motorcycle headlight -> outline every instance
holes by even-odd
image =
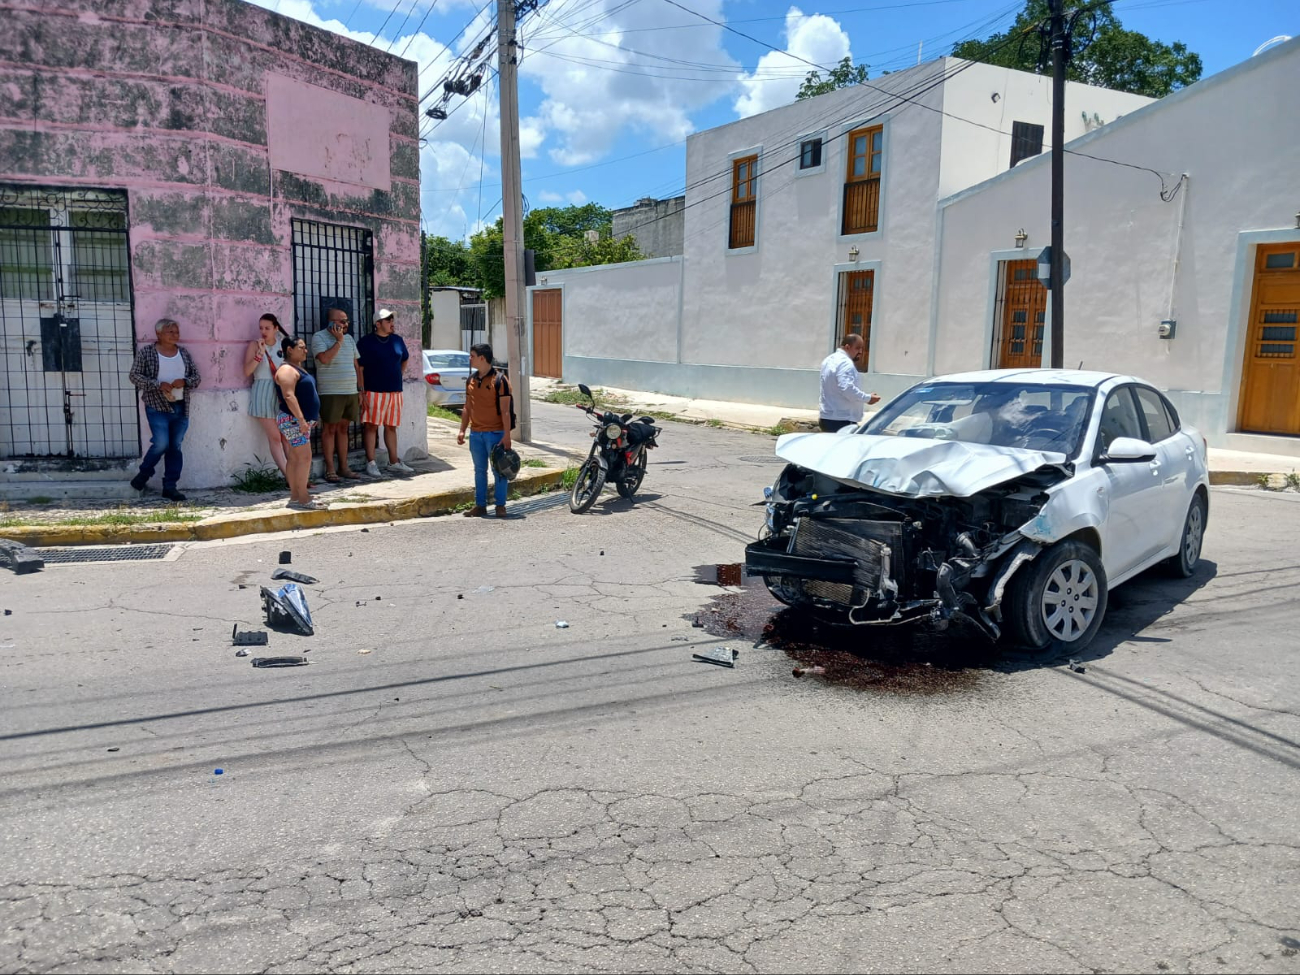
[[[604,433],[605,437],[612,441],[619,439],[622,433],[622,427],[617,423],[610,422],[604,427]]]

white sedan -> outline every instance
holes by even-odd
[[[1141,379],[1107,373],[1041,369],[973,372],[927,379],[895,398],[865,423],[831,434],[789,434],[778,439],[777,455],[789,463],[768,493],[766,536],[746,549],[748,572],[763,577],[774,596],[790,605],[823,611],[857,626],[968,617],[995,639],[1002,635],[1030,649],[1082,650],[1103,624],[1109,590],[1160,562],[1184,578],[1196,570],[1208,517],[1207,444],[1198,431],[1183,424],[1165,395]]]
[[[468,353],[458,350],[423,350],[424,376],[428,388],[427,403],[450,408],[462,408],[465,401],[465,385],[472,371]]]

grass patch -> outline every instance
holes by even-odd
[[[1289,488],[1300,490],[1300,475],[1293,471],[1285,475],[1286,483]]]
[[[451,410],[436,404],[429,404],[427,408],[427,416],[459,423],[461,419],[461,415]]]
[[[235,474],[232,481],[232,489],[243,493],[258,494],[283,492],[288,489],[287,482],[276,467],[259,463],[259,466],[248,465],[245,469]]]
[[[565,405],[584,404],[589,402],[586,396],[574,387],[561,386],[549,392],[542,398],[543,402]],[[625,397],[611,393],[607,390],[598,387],[591,390],[597,403],[608,406],[625,404],[629,401]]]
[[[82,515],[74,515],[52,520],[20,516],[13,516],[0,519],[0,528],[58,526],[128,526],[161,523],[193,522],[201,520],[206,516],[203,510],[171,506],[146,512],[135,512],[120,510]]]
[[[577,481],[578,475],[580,470],[580,466],[574,465],[569,465],[563,472],[561,481],[556,490],[561,490],[565,492],[571,492]]]
[[[531,458],[522,461],[521,467],[538,468],[544,468],[549,466],[546,461],[535,458]]]
[[[723,421],[717,418],[710,418],[706,420],[706,425],[712,428],[722,428],[724,425]]]
[[[661,410],[645,410],[642,415],[649,416],[654,419],[690,424],[695,425],[699,425],[702,421],[690,418],[682,415]]]
[[[784,421],[781,421],[764,431],[773,437],[778,437],[788,433],[794,432],[793,426]]]

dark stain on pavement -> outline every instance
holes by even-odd
[[[744,586],[740,592],[718,593],[703,609],[686,618],[709,634],[725,639],[743,638],[756,647],[746,655],[774,651],[784,652],[794,668],[821,667],[821,671],[803,677],[808,682],[820,681],[875,693],[924,696],[959,693],[975,689],[996,668],[999,650],[973,628],[954,622],[946,631],[937,631],[924,625],[875,627],[839,625],[777,603],[759,579],[741,578],[739,565],[697,567],[697,581],[731,587]]]

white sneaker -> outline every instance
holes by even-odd
[[[400,461],[388,465],[387,470],[405,474],[411,474],[416,473],[414,469]]]
[[[375,461],[371,461],[366,464],[365,473],[366,475],[372,477],[383,477]]]

